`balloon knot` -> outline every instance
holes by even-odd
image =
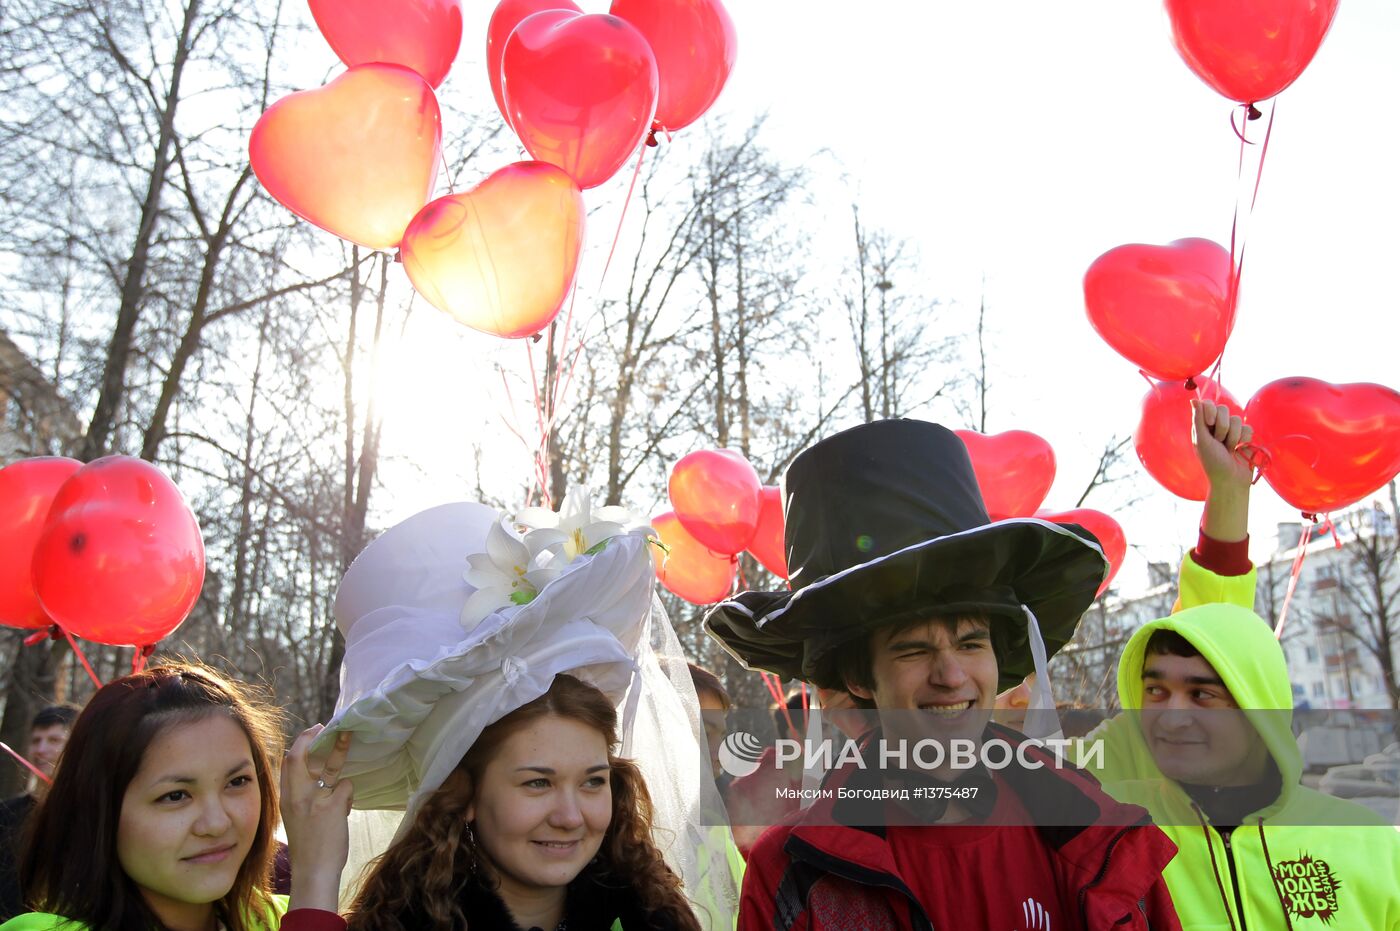
[[[23,640],[23,645],[28,646],[32,646],[41,642],[46,639],[59,640],[63,640],[63,634],[58,625],[54,624],[47,628],[36,632]]]
[[[646,146],[656,148],[659,144],[656,135],[656,129],[651,129],[646,138]]]
[[[1302,512],[1302,517],[1308,521],[1315,524],[1320,523],[1317,513]]]
[[[536,343],[540,342],[542,338],[542,332],[537,332],[530,337],[532,343]]]
[[[404,260],[403,258],[402,249],[396,249],[394,256],[394,262],[397,263],[402,264]]]
[[[1189,377],[1185,383],[1185,389],[1189,391],[1193,391],[1197,389],[1197,385],[1194,379]]]
[[[1261,111],[1256,107],[1254,103],[1249,103],[1247,106],[1247,120],[1252,121],[1260,119],[1262,115]]]

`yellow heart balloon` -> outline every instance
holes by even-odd
[[[531,161],[514,163],[496,171],[469,192],[442,197],[426,205],[409,224],[400,248],[406,272],[418,293],[435,306],[471,328],[505,338],[519,338],[539,333],[556,317],[574,282],[583,240],[584,206],[581,190],[567,173],[549,163]]]

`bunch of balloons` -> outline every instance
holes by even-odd
[[[1207,481],[1193,451],[1191,399],[1205,396],[1243,414],[1254,429],[1254,462],[1267,482],[1286,501],[1310,517],[1356,503],[1400,473],[1400,394],[1376,384],[1333,385],[1306,377],[1283,378],[1263,387],[1244,406],[1206,373],[1221,356],[1235,323],[1240,268],[1234,252],[1205,239],[1182,239],[1165,246],[1130,244],[1111,249],[1093,262],[1084,277],[1085,308],[1092,328],[1114,349],[1154,380],[1143,401],[1133,445],[1146,471],[1167,490],[1189,500],[1205,500]],[[1253,104],[1277,95],[1295,81],[1315,56],[1335,17],[1339,0],[1252,0],[1246,3],[1221,3],[1214,0],[1165,0],[1173,40],[1183,60],[1204,81],[1222,95],[1247,107],[1251,119],[1259,115]]]
[[[63,457],[41,457],[22,460],[0,469],[0,536],[6,540],[6,557],[0,561],[0,624],[39,631],[56,626],[70,635],[105,644],[150,647],[174,630],[190,612],[202,588],[205,566],[204,546],[195,516],[172,481],[146,460],[112,455],[86,464]]]
[[[457,55],[462,39],[462,0],[311,0],[312,13],[324,37],[349,70],[321,88],[292,94],[274,103],[256,123],[250,141],[250,165],[268,192],[292,212],[337,236],[370,249],[399,251],[410,281],[424,299],[467,326],[505,339],[532,336],[547,327],[559,313],[575,281],[584,233],[583,191],[608,181],[655,130],[678,130],[699,118],[720,94],[735,61],[735,29],[720,0],[616,0],[608,14],[585,14],[569,0],[502,0],[489,21],[486,50],[488,76],[500,110],[532,159],[503,166],[469,191],[432,199],[441,152],[441,116],[436,94]]]
[[[668,590],[694,604],[716,603],[732,592],[736,578],[738,555],[747,550],[769,571],[780,578],[787,579],[783,534],[783,515],[780,491],[776,486],[763,486],[753,466],[739,453],[725,448],[692,452],[674,464],[667,487],[673,509],[656,516],[652,523],[668,553],[657,562],[657,577]]]

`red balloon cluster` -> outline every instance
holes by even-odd
[[[1187,65],[1206,83],[1226,98],[1248,104],[1271,98],[1289,86],[1311,62],[1333,21],[1340,0],[1249,0],[1245,2],[1221,2],[1217,0],[1166,0],[1165,6],[1171,23],[1174,44]]]
[[[1197,387],[1192,389],[1179,382],[1160,382],[1153,385],[1143,399],[1141,416],[1134,438],[1135,451],[1147,472],[1162,486],[1177,496],[1190,500],[1204,501],[1209,490],[1206,476],[1197,458],[1192,437],[1193,413],[1190,401],[1199,396],[1227,405],[1232,413],[1243,413],[1243,408],[1229,392],[1209,378],[1203,376],[1196,379]]]
[[[657,517],[652,523],[671,552],[658,564],[657,577],[670,591],[691,602],[702,604],[719,600],[732,590],[739,554],[748,549],[768,571],[786,580],[782,502],[778,487],[761,485],[755,469],[740,453],[725,448],[692,452],[674,464],[667,487],[673,510]]]
[[[1307,377],[1290,377],[1271,382],[1255,393],[1246,406],[1246,418],[1254,430],[1253,446],[1263,455],[1263,477],[1285,501],[1311,516],[1354,504],[1388,483],[1400,472],[1400,393],[1386,386],[1365,383],[1336,385]]]
[[[109,644],[144,647],[156,643],[184,621],[201,591],[205,565],[203,544],[195,516],[174,484],[156,467],[140,459],[113,455],[85,465],[69,459],[47,458],[24,460],[0,469],[0,531],[10,547],[0,575],[0,624],[38,629],[55,624],[74,636]]]
[[[1016,430],[990,435],[968,430],[957,430],[956,434],[967,448],[988,515],[994,520],[1031,516],[1041,506],[1053,483],[1056,471],[1055,453],[1047,440],[1031,432]]]
[[[720,0],[615,0],[608,14],[585,14],[569,0],[501,0],[488,26],[486,61],[490,83],[503,116],[533,158],[553,164],[570,174],[582,189],[594,188],[612,177],[654,128],[677,130],[699,118],[719,96],[735,61],[736,39],[733,25]]]

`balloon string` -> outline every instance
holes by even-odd
[[[503,414],[502,418],[508,430],[520,441],[526,452],[532,458],[532,463],[536,468],[536,480],[540,482],[543,491],[543,484],[538,472],[539,462],[535,447],[525,438],[524,433],[514,422],[514,413],[517,406],[503,367],[501,373],[503,385],[506,393],[509,410],[509,418]]]
[[[52,784],[51,778],[36,767],[26,758],[14,750],[3,742],[0,742],[0,749],[7,753],[36,776],[43,780],[45,783]]]
[[[599,284],[600,291],[604,282],[620,238],[624,220],[642,167],[647,146],[639,147],[638,157],[634,171],[623,206],[615,234]]]
[[[154,652],[156,648],[156,644],[149,644],[137,648],[132,660],[132,675],[138,675],[144,670],[150,657]]]
[[[1247,242],[1246,234],[1240,231],[1241,209],[1239,187],[1244,178],[1245,146],[1251,144],[1244,132],[1235,127],[1234,114],[1232,110],[1231,124],[1240,140],[1237,169],[1236,197],[1230,236],[1230,278],[1227,302],[1227,314],[1229,329],[1233,329],[1236,316]],[[1251,220],[1256,205],[1276,111],[1276,100],[1270,104],[1270,114],[1257,165],[1252,194],[1245,216],[1246,220]],[[1256,119],[1260,115],[1258,110],[1250,103],[1247,107],[1248,119]],[[1221,359],[1225,352],[1222,346]]]
[[[1274,631],[1276,639],[1281,639],[1289,608],[1295,592],[1306,555],[1306,551],[1313,531],[1314,523],[1306,522],[1304,527],[1290,573],[1290,577],[1281,609],[1279,618]]]
[[[525,341],[527,352],[527,364],[530,372],[533,397],[539,431],[539,438],[535,445],[533,453],[537,478],[543,503],[546,508],[553,508],[548,486],[547,459],[548,455],[547,444],[548,433],[546,429],[543,407],[543,399],[540,392],[533,357],[533,341]]]
[[[63,633],[69,643],[71,648],[79,660],[97,689],[101,689],[104,684],[96,675],[84,654],[79,647],[76,641],[70,632],[64,629]]]

